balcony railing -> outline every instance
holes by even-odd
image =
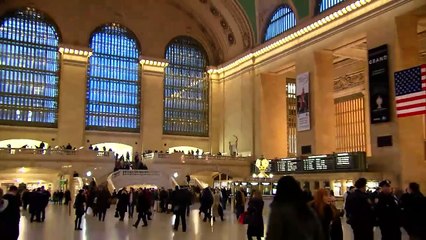
[[[114,159],[114,152],[102,151],[96,151],[85,149],[70,150],[66,149],[44,149],[22,148],[0,148],[0,155],[3,156],[7,155],[11,156],[25,156],[34,155],[37,159],[41,157],[42,158],[46,157],[48,158],[55,157],[53,158],[70,156],[82,158],[109,158]]]
[[[250,157],[234,157],[230,156],[212,155],[194,155],[190,154],[174,153],[169,154],[167,153],[151,153],[149,154],[145,154],[144,158],[147,159],[152,159],[156,158],[161,159],[175,159],[179,158],[182,160],[194,160],[198,159],[203,160],[250,160],[250,161],[254,158]]]

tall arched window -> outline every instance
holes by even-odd
[[[320,4],[319,12],[322,12],[346,0],[322,0]]]
[[[291,8],[287,5],[282,5],[276,9],[271,17],[264,35],[264,41],[267,41],[296,26],[296,18],[294,13]]]
[[[6,15],[0,19],[0,29],[0,123],[11,125],[55,126],[57,122],[59,67],[59,56],[58,49],[59,37],[57,29],[50,21],[46,20],[45,16],[33,9],[28,8]]]
[[[105,130],[128,131],[138,132],[140,127],[140,100],[139,61],[140,49],[136,37],[127,29],[117,24],[109,24],[101,27],[94,32],[90,40],[90,47],[93,53],[89,60],[87,94],[86,125],[86,129]]]
[[[209,83],[206,75],[207,57],[203,48],[197,41],[189,37],[178,37],[171,41],[166,48],[166,58],[169,62],[169,66],[165,69],[164,92],[164,115],[163,132],[166,134],[183,135],[198,136],[208,136],[209,126]]]

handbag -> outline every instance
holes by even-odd
[[[242,213],[239,217],[238,222],[241,224],[248,224],[249,222],[249,215],[246,211]]]

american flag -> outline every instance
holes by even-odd
[[[395,73],[395,80],[396,102],[397,117],[404,117],[418,115],[422,114],[426,114],[426,64],[401,71]]]

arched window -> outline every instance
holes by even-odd
[[[87,94],[86,125],[86,129],[105,130],[128,131],[138,132],[140,127],[140,101],[139,60],[140,50],[135,36],[127,29],[117,24],[109,24],[101,27],[94,32],[90,40],[90,47],[93,53],[89,60]]]
[[[296,26],[296,18],[294,13],[291,8],[287,5],[281,5],[283,6],[278,7],[273,14],[268,24],[268,26],[264,35],[264,41],[267,41]]]
[[[4,16],[1,20],[0,27],[0,123],[4,124],[13,125],[55,126],[57,122],[58,90],[59,72],[59,58],[58,47],[59,39],[58,32],[53,24],[46,20],[45,16],[33,9],[28,8],[24,10],[19,10],[9,15]]]
[[[200,136],[208,136],[209,126],[209,83],[206,75],[207,57],[203,48],[196,40],[188,37],[178,37],[171,41],[167,47],[166,52],[166,58],[169,62],[169,66],[165,69],[164,92],[164,115],[163,132],[166,134],[183,135]]]
[[[345,0],[322,0],[320,4],[319,12],[322,12],[338,4],[339,3],[343,2]]]

